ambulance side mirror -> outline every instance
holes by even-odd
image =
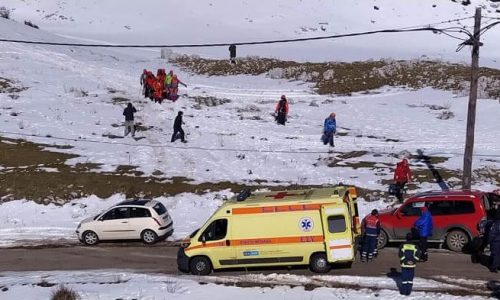
[[[204,245],[206,242],[206,238],[204,234],[201,236],[201,241]]]

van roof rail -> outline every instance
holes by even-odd
[[[239,201],[243,201],[247,199],[251,194],[251,190],[247,188],[248,189],[244,189],[237,195],[236,200]]]

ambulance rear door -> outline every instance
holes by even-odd
[[[346,262],[354,260],[354,247],[351,226],[351,217],[347,208],[346,204],[330,204],[328,205],[322,205],[321,210],[321,214],[327,258],[329,262]]]

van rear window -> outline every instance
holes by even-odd
[[[455,206],[454,210],[456,214],[470,214],[475,212],[474,203],[471,201],[455,201]]]
[[[153,208],[157,213],[159,215],[163,215],[167,210],[163,204],[159,203],[157,203]]]
[[[341,215],[336,215],[338,216],[329,216],[327,220],[328,222],[328,228],[330,233],[341,233],[346,231],[346,224],[345,217]]]

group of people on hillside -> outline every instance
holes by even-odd
[[[175,102],[178,98],[178,93],[179,85],[188,86],[182,82],[174,72],[171,69],[168,74],[165,73],[165,69],[157,69],[157,75],[155,76],[152,71],[148,71],[147,69],[144,69],[140,77],[140,83],[142,87],[142,93],[145,98],[148,98],[157,103],[161,104],[164,99],[167,99]]]
[[[405,242],[400,247],[398,254],[401,265],[401,289],[400,291],[402,295],[410,295],[412,289],[415,270],[417,262],[424,262],[428,260],[427,247],[427,240],[432,234],[433,223],[432,216],[427,207],[423,206],[421,209],[421,215],[414,224],[414,226],[411,231],[407,233]],[[374,209],[369,216],[364,219],[362,225],[363,235],[361,243],[361,262],[369,262],[376,258],[378,253],[377,246],[377,242],[381,229],[381,225],[379,217],[378,210]]]
[[[401,289],[400,291],[402,295],[410,295],[412,288],[417,262],[426,262],[428,259],[428,239],[432,236],[433,226],[433,217],[427,206],[423,205],[420,209],[420,217],[416,220],[411,229],[406,236],[406,241],[400,246],[398,254],[401,265]],[[361,249],[360,254],[362,262],[369,262],[378,256],[377,243],[381,230],[381,223],[379,217],[378,209],[373,209],[370,214],[363,220],[362,227],[363,235],[361,241]],[[493,221],[488,224],[486,229],[485,244],[489,244],[491,252],[489,266],[489,270],[494,273],[500,272],[500,207],[492,208],[494,212]],[[500,190],[496,192],[500,195]]]
[[[125,124],[124,137],[131,133],[132,137],[135,137],[135,130],[134,115],[137,111],[135,107],[129,102],[127,106],[123,112],[123,116],[125,116]],[[183,131],[182,125],[184,125],[183,116],[183,112],[179,111],[174,121],[173,128],[173,133],[171,138],[171,142],[175,142],[179,138],[181,142],[186,143],[184,129]]]
[[[334,147],[334,137],[337,131],[336,115],[333,111],[324,121],[323,126],[323,134],[321,138],[324,145],[328,144],[332,147]],[[285,95],[281,95],[280,99],[276,104],[274,113],[277,124],[281,125],[285,125],[289,112],[289,104],[287,99]]]

